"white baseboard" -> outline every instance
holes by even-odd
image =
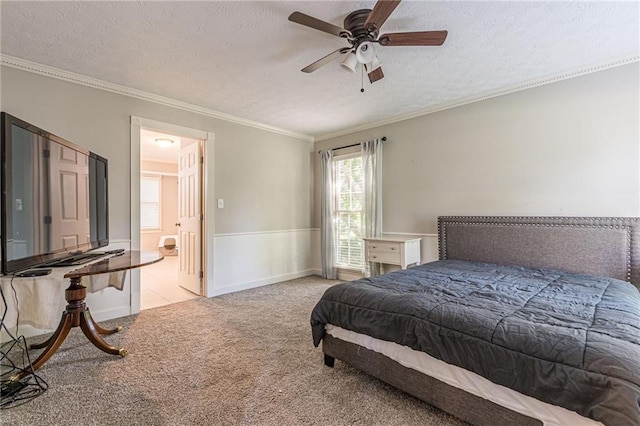
[[[95,321],[99,322],[122,317],[127,316],[131,314],[131,310],[130,306],[122,306],[108,309],[96,310],[90,309],[91,315]]]
[[[215,289],[213,296],[217,296],[244,290],[255,288],[280,282],[312,275],[320,273],[319,271],[314,269],[310,269],[306,270],[285,274],[270,277],[255,281],[242,283]]]

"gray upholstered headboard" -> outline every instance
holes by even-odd
[[[445,216],[438,218],[439,252],[440,259],[451,259],[486,262],[508,265],[555,268],[581,273],[611,277],[631,282],[640,289],[640,218],[560,217],[493,217],[471,216]]]

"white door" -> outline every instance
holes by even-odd
[[[179,199],[178,216],[179,225],[178,229],[179,237],[179,285],[188,290],[199,295],[202,295],[201,276],[201,225],[202,211],[200,195],[201,179],[201,145],[199,141],[181,148],[179,159],[178,176],[178,195]]]
[[[52,250],[59,250],[63,248],[73,247],[88,243],[90,239],[88,185],[88,156],[56,143],[50,143],[49,161],[51,197],[51,211],[50,242]]]

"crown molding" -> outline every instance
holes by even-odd
[[[391,124],[500,96],[509,94],[617,67],[640,61],[640,56],[634,55],[599,63],[586,67],[578,68],[568,71],[489,91],[419,110],[395,116],[382,120],[358,126],[348,128],[337,132],[314,136],[299,133],[238,117],[225,113],[135,89],[29,61],[6,55],[0,55],[0,64],[10,67],[114,93],[164,105],[230,122],[312,142],[327,140],[382,126]]]
[[[9,67],[66,81],[110,92],[180,109],[191,112],[242,125],[259,129],[282,135],[304,140],[310,142],[315,141],[312,136],[291,131],[235,116],[225,113],[154,94],[136,89],[86,76],[3,54],[0,58],[0,64]]]
[[[316,142],[335,138],[374,128],[399,122],[445,110],[525,90],[553,83],[560,81],[585,75],[621,66],[640,61],[640,56],[634,55],[599,63],[586,67],[578,68],[541,78],[532,80],[514,85],[492,90],[431,107],[399,115],[375,122],[350,128],[336,132],[315,136]]]

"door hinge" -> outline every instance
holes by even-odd
[[[46,149],[43,149],[43,157],[45,158],[49,158],[50,156],[50,150]]]
[[[52,222],[52,217],[50,216],[44,216],[44,224],[51,224]]]
[[[204,162],[204,158],[202,155],[200,158],[200,163],[203,164]]]
[[[199,275],[198,273],[199,279],[203,279],[204,278],[204,274],[203,271],[199,271]]]

